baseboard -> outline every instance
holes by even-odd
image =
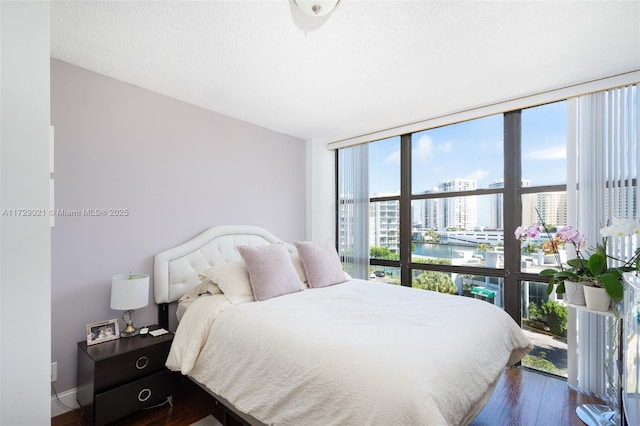
[[[65,413],[73,410],[79,408],[79,406],[76,400],[76,388],[74,388],[58,394],[57,399],[55,394],[51,396],[51,416],[52,418]]]

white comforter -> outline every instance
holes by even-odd
[[[457,425],[470,420],[464,416],[478,403],[506,366],[516,363],[532,346],[515,322],[502,310],[479,300],[402,287],[353,280],[343,284],[291,294],[261,302],[231,304],[221,296],[198,300],[185,314],[178,328],[167,364],[169,368],[187,374],[233,404],[236,408],[266,424],[289,425]]]

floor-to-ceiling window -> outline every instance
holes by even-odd
[[[520,146],[521,181],[514,202],[520,205],[520,224],[525,226],[543,222],[551,232],[552,239],[557,228],[568,224],[567,209],[567,102],[559,102],[522,110],[520,116],[521,137]],[[523,241],[520,246],[520,285],[522,324],[536,348],[523,361],[523,365],[563,376],[567,376],[567,307],[555,294],[547,295],[547,283],[540,280],[538,273],[543,269],[558,267],[558,262],[567,262],[566,247],[550,244],[549,235],[542,234],[537,240]],[[514,238],[512,231],[508,238]]]
[[[517,226],[538,221],[537,210],[546,223],[558,226],[566,224],[566,102],[560,102],[494,115],[368,143],[368,148],[357,161],[365,162],[369,189],[368,224],[364,232],[368,232],[369,279],[376,282],[402,285],[481,299],[505,309],[532,336],[536,349],[523,364],[564,376],[566,368],[566,307],[552,295],[547,297],[545,284],[537,274],[541,268],[549,266],[549,252],[545,253],[542,239],[523,246],[512,234]],[[339,197],[338,224],[349,221],[346,198],[343,193]],[[338,183],[344,177],[343,168],[338,166]],[[343,247],[342,235],[339,230],[339,247]]]

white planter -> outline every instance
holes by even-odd
[[[560,256],[560,259],[563,264],[566,264],[567,260],[567,253],[566,249],[559,249],[558,252]]]
[[[502,252],[492,251],[487,251],[489,252],[485,252],[486,264],[487,268],[497,268],[500,257],[503,253]]]
[[[564,281],[565,289],[565,293],[564,298],[566,302],[574,305],[585,306],[585,297],[584,289],[583,283],[566,280]]]
[[[587,308],[598,311],[608,311],[611,299],[604,288],[587,286],[583,286],[584,288],[584,292],[585,300]]]

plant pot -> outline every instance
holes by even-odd
[[[487,251],[486,253],[485,251],[486,266],[489,268],[497,268],[500,257],[503,253],[502,252],[492,251]]]
[[[566,280],[564,282],[565,288],[564,299],[567,303],[575,305],[584,306],[585,304],[585,296],[583,288],[584,287],[582,282],[577,282]]]
[[[611,299],[604,288],[588,286],[584,286],[584,292],[585,300],[587,308],[598,311],[608,311]]]

